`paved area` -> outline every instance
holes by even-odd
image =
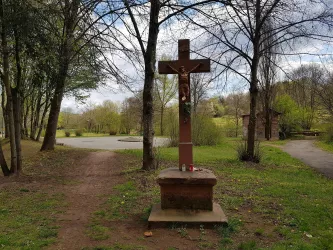
[[[129,142],[117,141],[120,139],[124,139],[128,137],[120,136],[111,136],[109,137],[91,137],[59,138],[57,139],[57,143],[64,143],[64,145],[75,147],[83,148],[102,149],[114,150],[121,149],[140,149],[144,146],[142,142]],[[164,146],[167,142],[168,138],[155,138],[154,141],[154,146]],[[141,139],[142,141],[142,137],[136,137],[134,138]]]
[[[291,141],[286,144],[283,148],[284,151],[291,155],[291,156],[300,160],[306,164],[316,169],[320,172],[326,176],[333,179],[333,154],[325,151],[318,148],[314,146],[314,141],[310,140],[298,140],[296,141]]]

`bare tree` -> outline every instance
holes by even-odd
[[[153,105],[154,85],[155,75],[156,53],[159,29],[163,25],[167,25],[167,21],[176,16],[180,13],[195,6],[202,5],[211,2],[210,0],[202,1],[193,1],[186,3],[179,1],[172,2],[168,0],[161,1],[159,0],[153,0],[146,2],[123,0],[123,5],[125,6],[127,15],[119,17],[125,26],[126,32],[119,30],[113,33],[111,44],[117,43],[122,47],[124,52],[127,57],[140,62],[144,71],[143,102],[143,161],[142,170],[149,170],[155,169],[153,149],[154,126],[153,122],[154,110]],[[132,51],[126,49],[124,42],[132,46]],[[110,0],[109,4],[114,3]],[[132,38],[136,40],[135,44]],[[122,37],[123,41],[119,38]]]
[[[190,89],[192,97],[193,103],[193,113],[196,114],[198,106],[201,101],[207,97],[208,93],[208,91],[212,82],[212,79],[210,78],[206,78],[208,77],[203,74],[197,74],[195,73],[190,75],[191,79],[191,89]]]
[[[239,92],[237,93],[235,89],[232,93],[225,98],[225,102],[227,103],[227,113],[232,114],[235,120],[236,129],[235,127],[235,136],[238,137],[239,125],[240,120],[241,116],[245,113],[246,109],[246,104],[248,104],[248,96],[245,94]]]
[[[198,18],[187,17],[187,13],[182,13],[190,22],[203,29],[209,37],[203,49],[212,51],[212,58],[217,64],[223,66],[221,73],[231,72],[244,80],[249,84],[250,100],[250,120],[249,120],[247,148],[248,160],[254,160],[255,133],[257,100],[259,88],[258,85],[258,73],[260,60],[270,47],[262,46],[268,39],[273,38],[270,43],[271,47],[279,45],[282,48],[280,53],[284,55],[303,55],[302,51],[296,49],[297,42],[306,39],[307,43],[311,41],[332,43],[333,38],[328,29],[332,26],[332,9],[329,0],[317,1],[308,0],[304,1],[292,0],[262,0],[246,1],[229,0],[225,1],[221,1],[209,8],[201,9],[197,8]],[[271,35],[267,34],[266,24],[269,22],[272,25],[269,31]],[[198,49],[197,52],[200,56],[204,56]]]
[[[160,114],[160,134],[164,136],[164,122],[163,124],[164,118],[164,112],[167,106],[170,102],[173,98],[174,99],[178,88],[176,87],[177,83],[175,75],[174,77],[173,75],[171,79],[166,75],[157,75],[156,78],[155,89],[157,100],[156,105],[159,110]],[[164,58],[163,60],[169,60],[165,58]]]
[[[318,97],[318,100],[320,104],[330,115],[331,122],[333,119],[333,73],[331,72],[329,72],[329,74],[326,80],[321,82],[319,82],[318,86],[317,84],[316,93]]]

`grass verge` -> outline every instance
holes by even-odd
[[[333,153],[333,145],[332,141],[331,143],[329,143],[322,141],[317,141],[316,140],[315,145],[322,149],[326,151],[331,152]]]
[[[231,228],[218,230],[220,237],[219,249],[271,249],[275,250],[286,249],[333,249],[333,182],[317,173],[312,169],[275,147],[266,144],[262,146],[263,157],[261,164],[254,164],[241,162],[236,159],[235,147],[237,142],[227,140],[216,147],[194,147],[194,162],[199,166],[211,169],[216,175],[219,183],[215,186],[214,195],[215,201],[221,205],[232,222]],[[136,156],[131,162],[126,164],[125,172],[128,179],[134,180],[134,184],[141,195],[140,200],[146,200],[145,204],[138,203],[134,213],[143,212],[147,205],[157,202],[159,198],[159,189],[155,182],[158,173],[143,173],[133,166],[140,165],[142,150],[124,150],[120,153]],[[159,157],[163,160],[162,168],[173,166],[177,166],[178,148],[161,148]]]
[[[65,209],[64,195],[60,189],[55,189],[56,184],[63,184],[63,172],[71,168],[72,165],[79,160],[86,151],[59,147],[54,151],[44,152],[39,152],[41,144],[33,141],[22,141],[23,165],[23,174],[19,177],[12,177],[6,178],[0,175],[0,249],[25,249],[34,250],[41,249],[55,242],[57,238],[58,232],[56,217],[58,213],[62,213]],[[9,146],[7,143],[4,147],[5,156],[9,164]]]

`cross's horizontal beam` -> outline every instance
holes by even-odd
[[[202,64],[197,68],[193,71],[190,73],[210,72],[210,60],[208,59],[196,59],[194,60],[190,60],[182,61],[184,60],[170,61],[159,61],[158,64],[158,70],[159,74],[178,74],[172,70],[168,65],[169,65],[178,71],[181,66],[184,66],[187,72],[191,70],[197,66],[198,64]]]

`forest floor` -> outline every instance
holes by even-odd
[[[58,147],[54,152],[39,152],[40,144],[23,140],[24,173],[21,177],[0,178],[0,249],[60,249],[109,250],[124,249],[128,250],[147,249],[157,250],[214,249],[239,249],[243,250],[266,249],[331,249],[333,245],[332,215],[333,211],[333,182],[319,174],[274,146],[264,146],[262,164],[252,164],[239,162],[236,158],[235,147],[237,142],[227,141],[215,147],[195,147],[194,152],[195,161],[199,167],[206,167],[214,171],[218,179],[218,183],[214,189],[214,200],[221,205],[229,219],[229,225],[225,227],[207,228],[201,226],[191,228],[186,225],[173,224],[166,228],[152,228],[153,237],[144,237],[151,205],[159,202],[159,188],[156,182],[157,172],[148,172],[140,171],[142,150],[126,150],[119,153],[104,151]],[[177,158],[177,148],[162,148],[157,152],[160,162],[160,168],[173,167]]]

